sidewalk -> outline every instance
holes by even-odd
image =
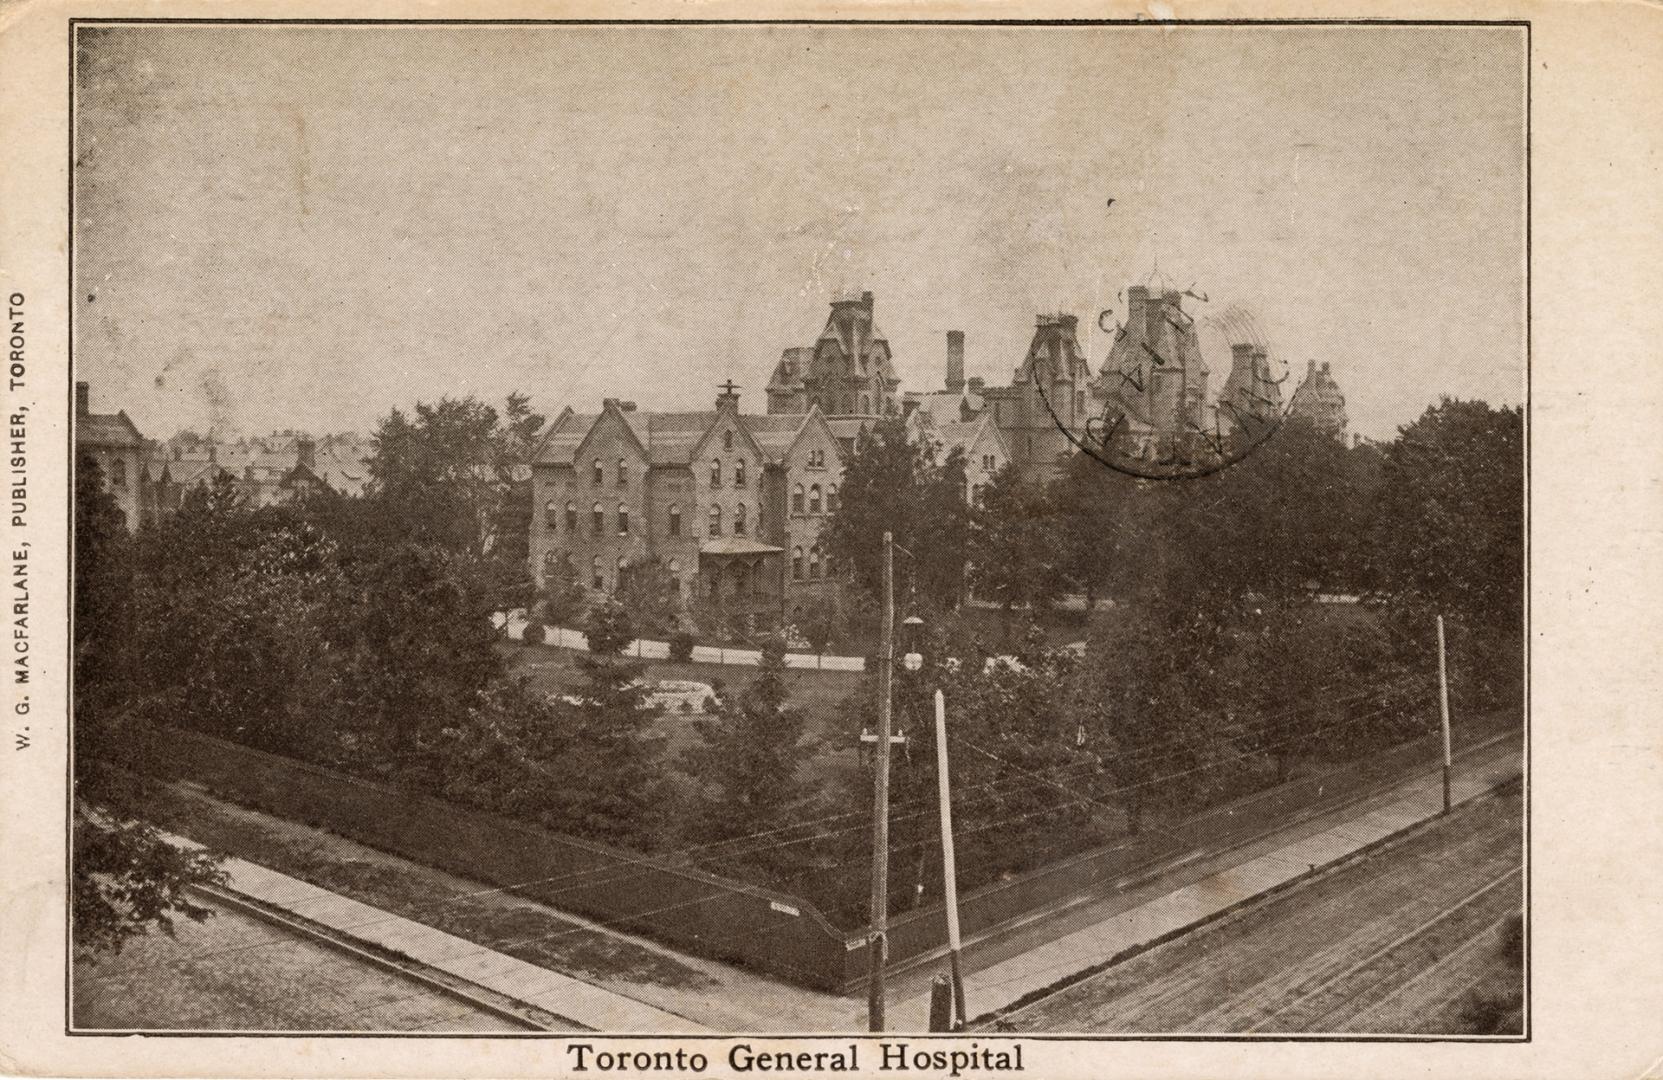
[[[683,1017],[513,957],[237,858],[227,858],[222,865],[229,878],[227,889],[367,943],[408,956],[422,964],[598,1031],[638,1033],[699,1033],[709,1030]]]
[[[1245,860],[1210,874],[1177,889],[1110,915],[1085,927],[965,974],[967,1004],[972,1017],[986,1016],[1130,949],[1186,928],[1239,903],[1345,857],[1377,841],[1436,815],[1442,809],[1441,777],[1434,773],[1398,786],[1391,801],[1269,851],[1242,850]],[[1453,802],[1465,802],[1519,776],[1521,763],[1516,753],[1502,753],[1477,764],[1453,782]],[[923,1030],[929,1011],[929,996],[926,991],[891,1002],[897,1030]],[[974,943],[968,955],[974,967]]]

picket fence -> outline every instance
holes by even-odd
[[[865,658],[788,652],[785,656],[786,667],[798,669],[861,672],[865,670]],[[691,658],[692,662],[737,666],[759,666],[761,658],[760,651],[701,645],[694,645]],[[545,644],[588,652],[587,638],[581,631],[549,625],[545,625]],[[670,660],[670,647],[668,642],[638,639],[629,643],[625,650],[626,654],[646,659]],[[522,613],[516,611],[505,618],[499,614],[494,622],[511,640],[522,640],[527,621]]]

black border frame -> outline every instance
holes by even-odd
[[[79,26],[205,25],[546,27],[551,26],[893,26],[1077,28],[1114,26],[1159,29],[1175,27],[1511,27],[1524,29],[1524,371],[1523,430],[1524,669],[1522,797],[1523,801],[1524,957],[1523,1035],[1226,1034],[1025,1033],[975,1032],[977,1041],[1090,1042],[1486,1044],[1520,1045],[1533,1042],[1532,951],[1531,740],[1532,662],[1531,607],[1531,410],[1533,402],[1533,25],[1530,19],[1291,18],[1239,19],[911,19],[789,18],[767,19],[583,19],[354,18],[72,17],[67,19],[67,212],[66,247],[68,452],[71,496],[67,501],[66,656],[73,656],[74,578],[73,570],[75,437],[74,242],[76,39]],[[64,1036],[71,1038],[192,1038],[569,1040],[571,1033],[495,1033],[90,1029],[73,1027],[73,963],[72,914],[74,790],[74,672],[66,669],[66,724]],[[629,1040],[673,1038],[677,1041],[724,1042],[739,1038],[846,1041],[850,1038],[896,1037],[911,1040],[964,1040],[965,1033],[773,1033],[678,1034],[582,1032],[581,1040]]]

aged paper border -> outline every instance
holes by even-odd
[[[0,9],[0,295],[25,294],[29,361],[25,387],[7,393],[6,411],[28,405],[30,511],[25,529],[8,529],[6,550],[28,539],[35,671],[30,690],[32,749],[7,754],[0,776],[0,1073],[24,1075],[337,1076],[565,1075],[567,1037],[479,1038],[371,1036],[171,1037],[68,1036],[65,1029],[68,423],[72,393],[67,361],[68,28],[70,19],[549,19],[866,20],[1339,19],[1523,21],[1529,23],[1531,110],[1529,447],[1531,684],[1529,858],[1531,930],[1528,1039],[1491,1042],[1192,1039],[1098,1040],[1020,1036],[1029,1076],[1504,1077],[1663,1076],[1662,868],[1654,853],[1663,830],[1663,746],[1659,746],[1658,637],[1658,475],[1663,325],[1655,274],[1663,224],[1663,7],[1644,3],[1214,2],[1132,4],[994,0],[981,3],[677,2],[460,3],[389,0],[372,6],[330,2],[16,0]],[[687,1040],[711,1058],[710,1076],[730,1075],[722,1059],[733,1038]],[[670,1042],[587,1035],[581,1041],[662,1049]],[[7,685],[8,719],[19,689]]]

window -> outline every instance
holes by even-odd
[[[565,506],[565,526],[568,532],[574,532],[577,528],[577,511],[574,503],[568,501]]]
[[[683,583],[679,575],[679,560],[673,558],[668,561],[667,567],[669,572],[672,576],[672,586],[676,596],[680,597],[683,587]]]
[[[838,486],[834,484],[828,486],[826,494],[826,508],[828,513],[835,512],[838,508]]]
[[[820,485],[816,484],[810,486],[809,490],[808,505],[808,512],[811,514],[819,514],[822,510],[822,500]]]
[[[804,568],[803,561],[803,550],[801,546],[793,547],[792,556],[792,578],[795,580],[802,580]]]
[[[720,460],[712,460],[711,464],[710,481],[710,487],[716,488],[721,486],[721,464]]]
[[[622,487],[627,486],[628,482],[627,463],[626,459],[620,458],[617,463],[616,481],[618,486]]]
[[[732,430],[726,430],[723,435],[723,450],[732,452],[734,441]]]
[[[113,484],[117,486],[126,486],[127,481],[125,460],[119,457],[112,460],[111,475]]]
[[[598,536],[602,534],[604,530],[604,520],[603,509],[601,503],[595,502],[592,507],[592,527],[594,535]]]
[[[746,471],[744,459],[735,462],[734,469],[734,486],[738,488],[742,488],[746,486]]]
[[[800,514],[804,512],[804,486],[798,483],[793,489],[792,498],[791,509],[793,513]]]
[[[559,511],[558,506],[555,500],[551,499],[545,503],[545,522],[546,528],[550,531],[556,531],[558,526],[558,517]]]
[[[810,549],[809,558],[809,576],[818,580],[822,575],[821,553],[817,545]]]
[[[618,533],[626,536],[629,532],[629,509],[627,504],[620,502],[617,507],[617,515]]]
[[[721,520],[721,507],[712,505],[710,509],[709,514],[709,537],[720,537],[722,533]]]
[[[671,503],[668,509],[668,535],[673,536],[681,536],[681,512],[678,504]]]
[[[601,566],[601,559],[598,555],[593,557],[592,562],[592,588],[599,590],[603,589],[605,584],[604,579],[604,575]]]
[[[977,484],[972,487],[972,501],[974,505],[979,507],[983,505],[985,489],[985,485]]]
[[[996,471],[997,465],[995,455],[988,454],[982,456],[982,466],[983,470],[990,473]]]
[[[553,573],[558,565],[558,553],[552,550],[545,553],[543,560],[543,569],[545,576]]]
[[[735,513],[733,529],[734,535],[738,536],[742,536],[746,535],[747,527],[747,505],[741,502],[735,509]]]
[[[601,459],[595,457],[592,464],[592,484],[598,486],[603,483],[603,471]]]
[[[626,570],[626,560],[624,556],[619,556],[616,562],[616,571],[614,579],[614,590],[622,587]]]

